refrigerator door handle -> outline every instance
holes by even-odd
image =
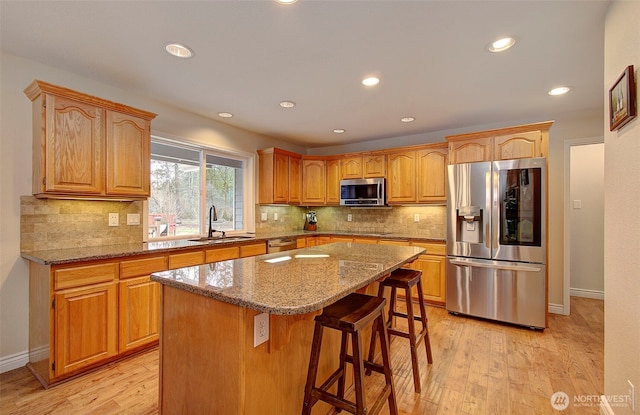
[[[485,268],[504,270],[516,271],[533,272],[537,272],[541,271],[541,267],[534,264],[522,264],[502,263],[490,261],[486,261],[469,259],[458,259],[450,258],[450,263],[455,265],[472,267]]]

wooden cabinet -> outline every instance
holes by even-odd
[[[205,256],[203,250],[192,250],[194,251],[178,253],[169,255],[169,261],[168,265],[169,269],[173,269],[192,266],[199,265],[203,264]]]
[[[107,111],[106,123],[107,129],[107,164],[106,168],[107,182],[106,195],[127,195],[145,197],[150,196],[150,121],[143,118],[111,111]]]
[[[449,144],[449,164],[455,164],[484,161],[518,159],[523,158],[548,157],[548,132],[553,122],[544,122],[464,134],[446,137]]]
[[[302,205],[325,205],[326,181],[325,160],[307,159],[303,159],[302,164],[302,175],[303,179],[302,192]]]
[[[380,178],[379,177],[386,177],[386,158],[384,154],[367,154],[360,156],[352,156],[341,159],[341,175],[342,179]]]
[[[39,81],[35,81],[25,89],[25,93],[33,103],[33,172],[32,193],[37,197],[144,199],[149,196],[150,164],[149,150],[150,142],[150,122],[156,115],[151,113]]]
[[[444,305],[446,301],[446,293],[445,289],[446,275],[446,248],[444,244],[413,242],[410,245],[424,247],[426,250],[426,254],[421,255],[411,264],[411,268],[422,271],[422,278],[423,296],[425,301],[439,305]],[[418,294],[414,292],[414,295]]]
[[[240,257],[240,251],[238,246],[232,246],[230,247],[220,247],[209,249],[205,251],[205,263],[209,263],[214,262],[236,259]]]
[[[56,292],[54,297],[55,343],[54,360],[52,369],[56,376],[61,376],[78,371],[84,368],[111,358],[117,354],[117,299],[116,282],[95,285],[87,288],[72,289]]]
[[[416,202],[416,151],[404,151],[402,152],[387,154],[387,203],[392,204],[411,202]]]
[[[119,352],[121,353],[141,347],[157,341],[159,337],[160,311],[160,284],[151,280],[149,276],[143,276],[119,282],[119,319],[118,323],[119,343]]]
[[[258,203],[263,204],[285,203],[296,204],[301,201],[301,156],[297,154],[276,148],[271,148],[258,151],[259,157],[258,163],[259,175],[259,198]]]
[[[251,244],[245,245],[241,245],[239,248],[239,254],[240,258],[248,257],[252,256],[261,255],[266,253],[266,245],[265,241],[260,243]]]
[[[339,205],[340,201],[340,184],[341,174],[340,170],[341,166],[340,160],[336,159],[330,159],[326,161],[326,196],[325,201],[327,205]]]
[[[432,203],[437,202],[446,203],[446,193],[447,161],[448,151],[446,143],[441,144],[443,145],[431,146],[417,151],[417,203]]]

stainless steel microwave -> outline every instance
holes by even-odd
[[[352,179],[340,181],[340,205],[347,206],[384,206],[386,202],[385,178],[372,178],[370,179]]]

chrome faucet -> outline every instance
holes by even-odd
[[[208,234],[207,238],[212,238],[214,232],[221,232],[223,238],[225,235],[225,231],[217,231],[213,229],[213,222],[217,221],[218,220],[217,213],[215,205],[211,205],[209,212]]]

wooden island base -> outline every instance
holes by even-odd
[[[207,413],[214,414],[270,415],[297,414],[301,412],[313,332],[314,318],[320,311],[299,315],[270,315],[270,340],[254,348],[254,316],[260,312],[164,285],[162,299],[162,319],[160,349],[160,412],[165,414]],[[325,330],[318,379],[325,379],[337,368],[341,336],[337,331]],[[313,407],[313,414],[327,414],[331,408],[327,403],[320,402]],[[359,291],[375,295],[377,282]]]

